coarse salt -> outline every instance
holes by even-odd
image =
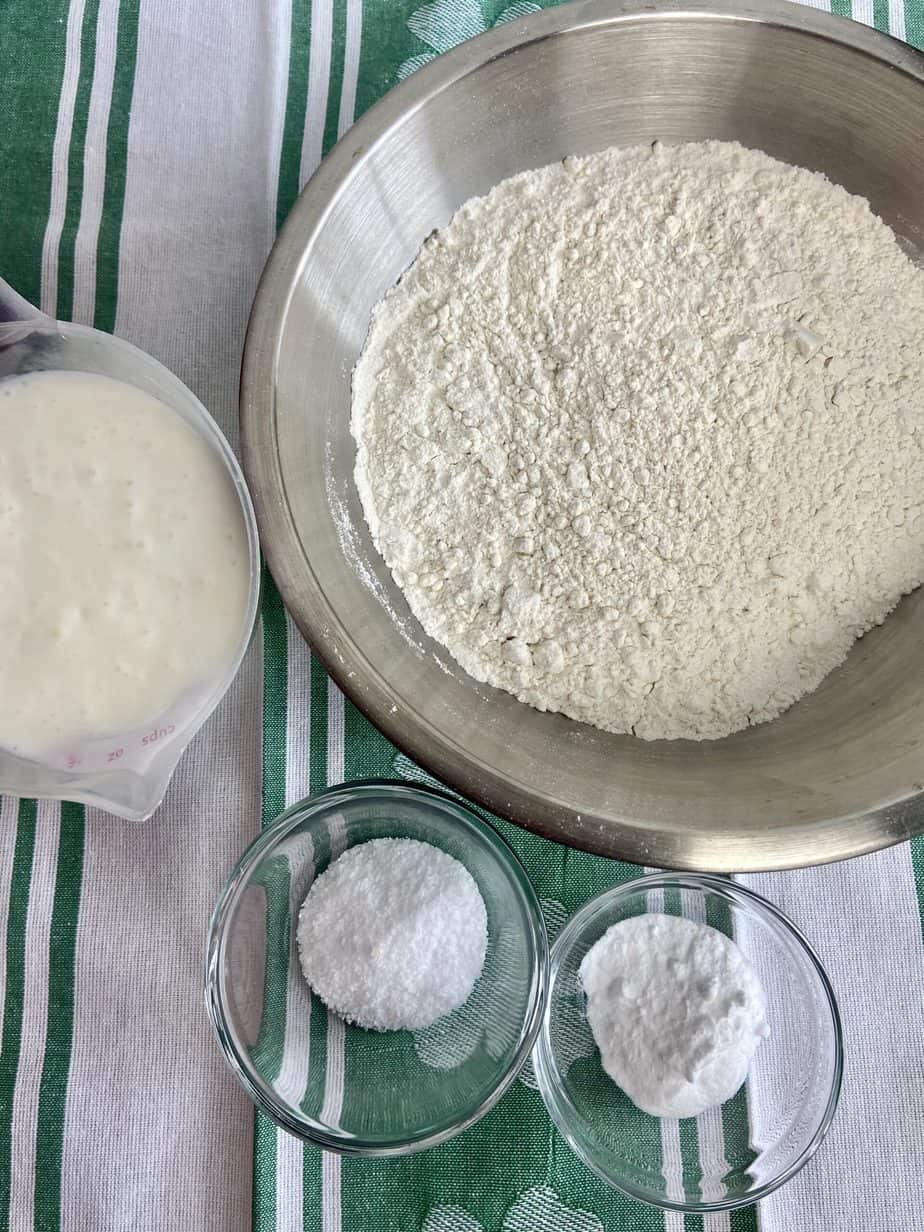
[[[461,1006],[468,998],[482,970],[487,946],[487,913],[478,886],[468,870],[457,860],[428,843],[404,838],[381,838],[350,848],[315,880],[301,908],[297,928],[297,940],[302,971],[315,994],[347,1021],[373,1030],[423,1029]]]

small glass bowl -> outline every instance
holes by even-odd
[[[830,982],[804,936],[769,901],[725,878],[691,874],[655,874],[621,885],[590,901],[570,920],[553,946],[547,1011],[534,1058],[539,1087],[554,1122],[580,1159],[605,1182],[634,1198],[664,1208],[691,1213],[727,1210],[749,1205],[775,1190],[804,1166],[821,1143],[836,1109],[842,1077],[843,1045],[839,1014]],[[604,1071],[586,1017],[578,970],[585,954],[613,923],[653,910],[699,920],[734,938],[753,966],[765,991],[770,1034],[756,1050],[745,1086],[727,1102],[694,1118],[656,1118],[638,1109]]]
[[[541,1025],[548,980],[548,944],[538,901],[522,866],[496,831],[457,800],[430,789],[369,780],[336,787],[291,807],[250,846],[231,875],[213,914],[208,942],[206,991],[209,1013],[225,1055],[254,1102],[283,1128],[326,1149],[354,1155],[399,1155],[429,1147],[456,1135],[487,1112],[514,1079],[530,1053]],[[374,1032],[347,1024],[312,994],[300,969],[295,932],[299,908],[315,878],[348,847],[379,837],[413,838],[432,844],[460,861],[476,880],[488,914],[488,946],[483,970],[467,1003],[423,1031]]]

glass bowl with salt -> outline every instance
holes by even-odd
[[[489,1110],[516,1076],[532,1049],[541,1023],[548,981],[548,946],[539,904],[523,868],[499,834],[461,801],[428,788],[374,780],[338,786],[293,806],[256,838],[233,871],[213,914],[208,943],[206,993],[209,1012],[225,1056],[257,1106],[285,1129],[326,1149],[354,1155],[400,1155],[435,1145],[459,1133]]]
[[[567,924],[552,947],[548,1006],[534,1057],[539,1088],[553,1120],[578,1157],[605,1182],[640,1201],[689,1214],[730,1210],[750,1205],[782,1185],[808,1162],[827,1132],[838,1102],[843,1064],[843,1044],[839,1014],[831,985],[813,949],[795,926],[770,902],[726,877],[659,872],[618,886],[589,901]]]

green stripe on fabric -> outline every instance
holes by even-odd
[[[889,7],[888,0],[874,0],[873,7],[873,23],[875,28],[885,33],[889,33]]]
[[[905,36],[907,41],[920,50],[924,50],[924,5],[914,0],[910,0],[905,5]]]
[[[919,914],[922,932],[922,940],[924,940],[924,836],[916,836],[910,840],[910,849],[915,886],[916,890]]]
[[[87,0],[83,18],[80,49],[80,66],[76,92],[68,158],[66,208],[59,249],[58,285],[56,315],[63,320],[71,319],[73,308],[75,246],[80,217],[83,193],[85,143],[94,70],[99,0]]]
[[[25,942],[30,886],[34,856],[36,829],[36,801],[24,800],[19,803],[8,909],[6,944],[6,981],[2,1037],[0,1037],[0,1227],[9,1227],[10,1218],[12,1135],[12,1106],[20,1053],[25,984]]]
[[[327,771],[327,723],[329,680],[321,661],[312,652],[310,668],[310,713],[309,736],[309,796],[324,790],[328,784]],[[316,853],[316,863],[319,867],[323,862],[321,854]],[[323,859],[327,858],[325,852]]]
[[[264,565],[261,610],[263,641],[262,827],[266,827],[283,811],[285,800],[285,768],[287,693],[287,633],[285,609],[272,576]],[[276,1224],[276,1127],[263,1113],[255,1112],[253,1155],[252,1224],[256,1232],[269,1232]],[[272,1051],[281,1057],[282,1044],[276,1024],[285,1022],[285,964],[267,962],[264,979],[264,1013],[254,1051],[260,1056]],[[265,883],[268,939],[273,935],[274,920],[288,921],[288,871],[283,860],[281,869]],[[288,954],[288,937],[283,937],[283,948],[267,944],[267,954]],[[286,900],[283,909],[279,911],[278,898],[282,894]],[[280,1018],[277,1011],[281,995],[283,1010]]]
[[[684,1232],[704,1232],[704,1220],[702,1215],[698,1214],[687,1214],[683,1216],[683,1222]],[[696,1167],[696,1132],[694,1128],[692,1136],[692,1142],[693,1156],[691,1162],[690,1167]],[[689,1166],[684,1160],[684,1170]],[[680,1147],[683,1153],[683,1142]]]
[[[831,0],[831,12],[839,16],[850,18],[852,14],[851,0]]]
[[[395,762],[397,751],[394,745],[367,720],[349,699],[344,700],[344,744],[345,748],[344,775],[346,781],[378,777],[395,777]]]
[[[33,0],[5,0],[0,6],[0,200],[3,204],[3,224],[0,228],[0,273],[26,298],[38,306],[41,298],[42,249],[50,204],[53,150],[59,102],[64,72],[68,0],[43,0],[40,18]]]
[[[300,154],[306,114],[308,84],[311,0],[292,0],[287,94],[277,190],[276,225],[279,229],[299,194]]]
[[[422,6],[422,0],[364,0],[364,36],[361,47],[355,112],[357,118],[398,82],[398,69],[405,60],[426,49],[419,39],[408,29],[407,22],[414,12]],[[365,36],[365,30],[372,32]]]
[[[251,1220],[253,1232],[274,1232],[276,1221],[275,1183],[276,1179],[276,1142],[277,1128],[272,1120],[258,1110],[255,1114],[253,1156],[252,1201]]]
[[[41,1183],[36,1185],[34,1204],[34,1226],[44,1232],[60,1228],[62,1159],[65,1111],[74,1026],[74,1003],[77,930],[83,874],[85,827],[85,811],[82,805],[66,802],[61,805],[60,833],[49,945],[49,966],[48,1015],[44,1058],[39,1090],[36,1147],[36,1171]]]
[[[332,10],[331,54],[327,103],[323,141],[323,153],[328,153],[338,139],[338,128],[345,55],[346,29],[346,0],[332,0]]]
[[[682,917],[686,914],[683,908],[683,901],[681,891],[676,889],[665,889],[663,892],[663,910],[665,914],[675,916]]]
[[[116,54],[106,141],[106,161],[101,220],[97,243],[96,290],[94,326],[108,332],[114,332],[116,316],[120,243],[125,194],[128,148],[128,135],[136,65],[140,0],[120,0],[118,19]]]

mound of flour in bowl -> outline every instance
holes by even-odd
[[[854,639],[879,622],[924,576],[924,278],[866,202],[817,175],[730,143],[609,150],[516,176],[468,203],[433,237],[377,310],[354,377],[353,410],[357,484],[374,541],[421,624],[469,673],[539,708],[645,738],[715,738],[779,715],[843,660]]]

